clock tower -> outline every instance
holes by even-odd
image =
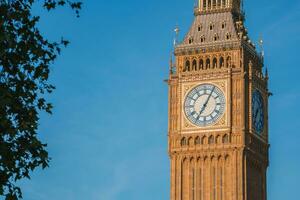
[[[267,200],[266,174],[269,163],[268,152],[269,147],[268,138],[268,99],[270,94],[268,90],[268,74],[263,72],[264,65],[263,52],[258,52],[248,36],[244,23],[244,16],[241,6],[241,0],[200,0],[194,10],[194,20],[183,41],[176,44],[174,52],[175,58],[175,63],[171,62],[168,82],[169,88],[169,115],[168,144],[171,167],[171,200]]]

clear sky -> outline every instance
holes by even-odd
[[[58,88],[50,98],[55,107],[53,116],[42,115],[40,126],[40,138],[49,144],[48,149],[52,158],[51,167],[44,171],[35,171],[31,180],[22,182],[25,200],[167,200],[169,196],[169,165],[167,153],[167,85],[162,81],[167,78],[169,57],[172,44],[174,26],[178,23],[181,29],[181,38],[186,33],[193,20],[193,0],[85,0],[81,18],[76,19],[70,11],[63,9],[48,14],[44,11],[40,27],[49,38],[58,41],[62,35],[72,42],[53,66],[51,82]],[[299,77],[300,71],[298,50],[300,43],[300,4],[299,0],[255,0],[244,0],[247,18],[246,24],[253,41],[257,41],[261,33],[265,41],[266,63],[270,71],[270,89],[274,94],[270,102],[270,140],[271,146],[270,155],[271,159],[268,177],[269,200],[299,199],[300,138],[299,107],[300,90]]]

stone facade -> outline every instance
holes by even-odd
[[[268,99],[270,94],[268,90],[268,74],[263,72],[263,56],[258,53],[248,37],[244,24],[244,17],[239,0],[201,0],[195,10],[195,19],[183,42],[175,46],[175,63],[171,62],[169,80],[169,123],[168,142],[171,165],[171,200],[267,200],[266,185],[266,172],[269,164],[268,155],[269,144],[268,139]],[[184,112],[184,103],[188,92],[199,85],[208,83],[215,85],[223,91],[226,100],[225,111],[218,121],[208,126],[197,126],[187,118]],[[263,101],[261,108],[263,113],[262,130],[258,133],[253,122],[260,118],[253,111],[253,93],[256,89],[261,94]]]

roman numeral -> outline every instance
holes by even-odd
[[[195,101],[196,100],[198,100],[193,98],[193,97],[188,96],[188,98]]]

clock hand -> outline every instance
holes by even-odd
[[[208,98],[207,99],[206,103],[205,104],[206,106],[209,101],[216,87],[214,86]]]
[[[212,95],[212,94],[214,91],[216,87],[217,86],[214,86],[211,92],[203,106],[200,111],[200,114],[198,115],[201,115],[205,109]]]
[[[199,113],[199,116],[202,114],[206,107],[206,105],[204,104],[201,109]]]

